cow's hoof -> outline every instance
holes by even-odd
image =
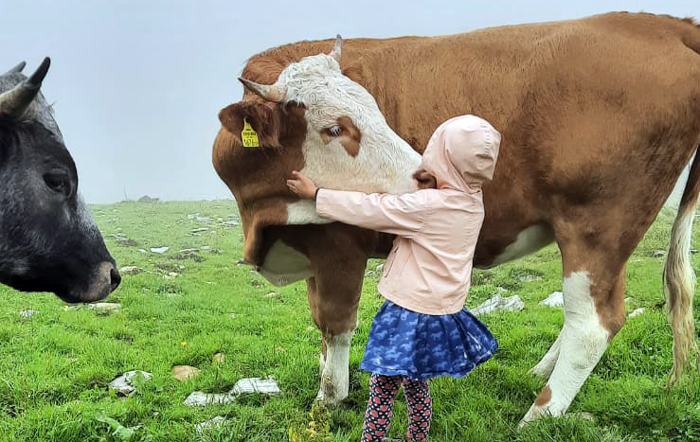
[[[348,395],[343,396],[334,394],[330,394],[322,389],[320,389],[315,399],[322,402],[326,405],[336,405],[343,401]]]

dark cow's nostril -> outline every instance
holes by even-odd
[[[110,271],[111,288],[111,292],[115,291],[120,284],[121,280],[121,277],[119,272],[116,268],[112,267]]]

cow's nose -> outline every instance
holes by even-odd
[[[111,292],[115,291],[118,287],[119,286],[121,281],[121,277],[119,272],[116,268],[113,265],[110,271],[110,278]]]

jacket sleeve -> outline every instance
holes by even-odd
[[[348,224],[383,232],[408,237],[421,230],[430,214],[431,208],[429,202],[428,191],[419,191],[400,195],[386,194],[367,194],[359,192],[322,189],[317,193],[316,210],[319,216]]]

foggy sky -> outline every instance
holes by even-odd
[[[78,167],[81,192],[89,203],[107,203],[148,195],[168,200],[231,198],[229,191],[219,180],[211,164],[211,148],[220,124],[216,116],[221,108],[240,99],[243,90],[236,79],[249,57],[267,48],[296,41],[333,38],[339,32],[344,38],[450,34],[492,26],[575,18],[615,10],[642,11],[700,18],[699,1],[592,1],[575,3],[542,1],[502,2],[374,0],[332,1],[283,1],[271,0],[247,2],[203,0],[180,1],[148,0],[99,1],[95,0],[1,0],[0,5],[0,73],[25,59],[28,63],[25,73],[34,70],[45,56],[52,57],[52,66],[42,88],[48,101],[55,103],[56,118]]]

